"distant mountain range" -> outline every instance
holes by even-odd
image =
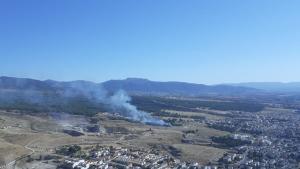
[[[44,92],[58,92],[70,89],[75,86],[83,90],[90,89],[97,90],[97,88],[104,89],[108,92],[112,93],[122,89],[130,94],[160,95],[200,96],[204,95],[206,96],[227,95],[231,96],[238,95],[243,95],[260,93],[265,92],[291,92],[300,93],[300,82],[289,83],[271,82],[261,82],[239,83],[232,84],[212,85],[197,84],[193,83],[177,82],[163,82],[151,81],[146,79],[136,78],[129,78],[122,80],[112,80],[106,81],[102,83],[97,83],[86,81],[77,81],[63,82],[51,80],[42,81],[33,79],[23,78],[8,77],[2,76],[0,79],[0,92],[2,93],[5,91],[13,92],[20,91],[27,91],[25,90]]]
[[[277,92],[294,93],[300,93],[300,82],[283,83],[281,82],[249,82],[247,83],[226,84],[228,85],[241,87],[245,87],[254,88],[270,92]]]
[[[132,78],[128,78],[124,80],[112,80],[101,83],[105,89],[109,91],[116,91],[121,89],[126,91],[132,94],[139,94],[162,95],[166,95],[199,96],[204,95],[208,96],[223,95],[232,95],[251,94],[256,93],[261,91],[253,88],[225,85],[209,85],[199,84],[180,82],[163,82],[151,81],[146,79]]]
[[[80,81],[62,82],[50,80],[43,81],[31,79],[24,78],[20,78],[8,77],[2,76],[4,77],[0,77],[0,92],[7,91],[12,92],[30,90],[30,91],[51,92],[58,92],[71,89],[75,86],[83,90],[90,89],[96,90],[97,88],[101,89],[105,89],[109,92],[115,92],[122,89],[130,94],[160,95],[168,95],[193,96],[210,95],[208,96],[217,95],[239,95],[252,94],[262,92],[261,90],[246,86],[217,85],[207,85],[190,83],[180,82],[158,82],[152,81],[145,79],[134,78],[130,78],[123,80],[112,80],[101,83],[97,83],[86,81]]]
[[[300,83],[248,83],[217,85],[209,85],[179,82],[160,82],[137,78],[129,78],[122,80],[111,80],[100,83],[79,80],[77,81],[63,82],[51,80],[47,80],[43,81],[39,80],[24,78],[6,77],[4,76],[0,78],[0,108],[9,110],[12,109],[29,110],[31,112],[69,112],[77,114],[83,114],[92,115],[96,112],[103,111],[114,111],[120,105],[126,105],[130,100],[124,92],[119,92],[121,89],[125,91],[135,99],[142,98],[148,98],[142,96],[177,96],[212,97],[216,96],[223,97],[243,99],[249,99],[249,101],[255,101],[259,98],[264,101],[269,100],[274,101],[284,99],[290,104],[294,101],[300,98]],[[136,101],[137,105],[146,103]],[[285,98],[278,98],[283,95]]]

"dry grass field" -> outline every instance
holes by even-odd
[[[173,146],[178,149],[182,152],[182,160],[189,161],[197,161],[203,164],[214,161],[221,157],[226,151],[227,150],[212,147],[196,145],[182,144],[174,144]]]
[[[169,110],[164,110],[167,112],[181,115],[192,116],[197,116],[204,117],[209,120],[215,120],[222,119],[225,117],[221,115],[225,114],[224,113],[219,111],[215,112],[213,112],[214,114],[211,113],[206,111],[192,112],[181,111]],[[216,114],[221,114],[219,115]]]
[[[24,147],[20,145],[14,144],[9,143],[2,139],[0,139],[0,166],[8,163],[12,161],[16,158],[25,154],[30,153],[30,151],[25,148]]]

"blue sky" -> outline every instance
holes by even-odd
[[[62,0],[1,0],[0,5],[0,75],[35,78],[40,79],[71,80],[81,79],[99,82],[111,79],[120,79],[128,77],[138,77],[164,81],[182,81],[211,84],[233,82],[266,81],[300,81],[300,1],[282,0],[159,0]]]

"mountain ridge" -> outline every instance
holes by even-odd
[[[4,76],[0,76],[0,90],[6,89],[23,90],[51,91],[63,90],[67,88],[72,88],[72,86],[87,88],[91,87],[94,88],[103,88],[110,92],[115,92],[119,90],[123,90],[131,94],[163,95],[184,95],[189,96],[212,95],[232,95],[249,94],[258,92],[262,92],[260,90],[248,87],[239,86],[221,85],[208,85],[192,83],[171,81],[167,82],[152,81],[147,79],[137,78],[129,78],[121,80],[109,80],[104,82],[98,83],[88,81],[80,80],[72,81],[38,80],[27,78],[19,78]]]

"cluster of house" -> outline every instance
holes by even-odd
[[[248,114],[245,116],[237,116],[209,123],[210,127],[221,129],[237,133],[243,133],[241,134],[233,134],[231,138],[239,140],[248,140],[250,144],[234,146],[230,148],[233,151],[224,155],[219,161],[219,166],[225,166],[228,168],[245,168],[249,169],[260,168],[298,168],[300,161],[300,122],[299,124],[300,114],[286,114],[273,112],[275,113],[264,113]]]
[[[97,147],[91,150],[90,151],[88,157],[80,158],[69,158],[63,162],[75,169],[88,169],[92,168],[103,169],[112,169],[116,168],[120,169],[132,168],[136,169],[145,168],[161,169],[174,168],[195,168],[195,169],[199,168],[216,169],[208,166],[201,166],[197,163],[192,163],[182,162],[179,160],[169,156],[170,155],[162,155],[156,152],[136,149],[130,149],[119,147],[106,146],[102,147]]]

